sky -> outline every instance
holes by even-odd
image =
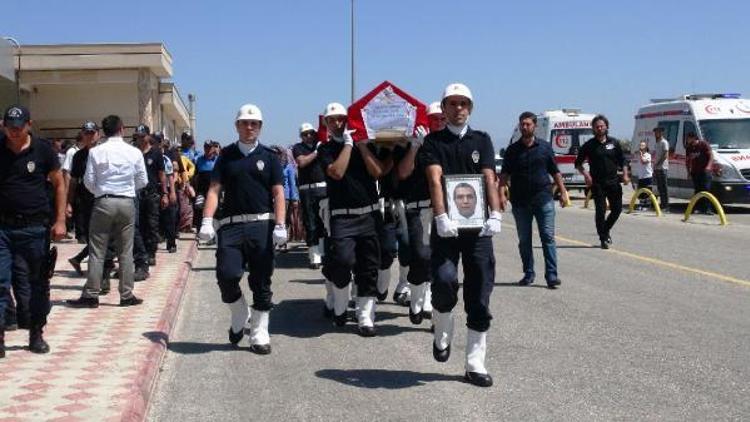
[[[482,0],[355,0],[355,97],[362,96],[386,79],[427,104],[438,100],[446,84],[463,81],[472,90],[476,104],[469,125],[490,134],[498,148],[506,144],[520,112],[527,110],[536,112],[563,107],[608,115],[611,135],[631,138],[635,111],[651,99],[697,92],[739,92],[750,98],[750,50],[747,37],[750,1],[557,1],[513,2]],[[317,124],[317,116],[329,102],[350,103],[350,0],[202,1],[131,1],[127,2],[26,0],[23,14],[2,17],[0,35],[16,37],[22,44],[125,42],[163,42],[173,57],[174,79],[184,98],[191,92],[197,97],[197,142],[210,138],[226,144],[236,139],[233,122],[237,109],[246,102],[260,106],[265,120],[260,139],[267,144],[295,144],[300,123],[307,121]]]

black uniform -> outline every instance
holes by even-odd
[[[47,188],[47,178],[49,173],[60,168],[60,162],[48,142],[32,136],[31,145],[17,155],[6,147],[6,140],[0,140],[0,226],[0,329],[6,325],[4,320],[6,308],[9,304],[11,283],[23,283],[23,287],[17,290],[29,292],[29,299],[19,300],[19,306],[28,303],[29,325],[32,330],[43,328],[50,310],[48,269],[49,237],[49,228],[53,215]],[[26,314],[20,308],[19,315]]]
[[[160,202],[162,197],[167,191],[167,187],[162,187],[159,174],[164,172],[164,160],[163,155],[159,149],[152,147],[149,151],[143,154],[148,178],[148,182],[147,186],[141,189],[138,196],[138,231],[142,239],[143,244],[149,257],[154,257],[158,248],[159,238],[159,232]],[[138,260],[134,258],[137,267],[139,267]]]
[[[575,162],[576,167],[581,166],[584,161],[588,161],[592,182],[591,190],[595,205],[596,221],[596,226],[600,241],[607,242],[610,238],[610,231],[616,222],[622,210],[622,189],[618,172],[623,169],[625,162],[624,155],[617,139],[608,136],[603,143],[594,138],[589,139],[581,148]],[[609,201],[610,213],[605,219],[607,203]]]
[[[488,331],[492,317],[489,308],[489,299],[494,286],[495,272],[495,260],[493,250],[492,238],[479,236],[479,231],[461,230],[457,238],[441,238],[433,226],[431,236],[432,250],[431,261],[432,283],[432,303],[435,310],[444,313],[452,311],[458,300],[458,273],[457,269],[459,258],[463,260],[463,296],[467,318],[467,328],[479,332]],[[465,174],[482,174],[484,169],[494,169],[494,149],[489,134],[469,128],[461,139],[446,128],[440,131],[429,134],[419,152],[419,159],[426,168],[431,165],[441,166],[444,175]]]
[[[274,151],[262,145],[258,145],[249,155],[245,156],[236,143],[223,148],[213,170],[211,181],[220,183],[224,189],[223,220],[251,215],[270,214],[270,216],[250,222],[236,223],[228,221],[222,224],[217,233],[218,238],[216,274],[223,303],[235,303],[242,295],[239,283],[246,268],[249,268],[249,284],[253,294],[253,308],[259,311],[269,311],[272,307],[271,277],[274,267],[274,249],[272,237],[274,226],[274,214],[272,188],[275,185],[283,185],[282,167]]]
[[[166,208],[160,210],[160,221],[166,242],[166,248],[176,247],[178,217],[179,209],[178,210],[179,201],[174,204],[170,203]],[[173,174],[173,182],[167,176],[167,184],[174,183],[179,176],[180,170],[179,170],[182,165],[178,153],[173,148],[164,152],[163,156],[163,160],[170,160],[172,167],[172,173],[168,170],[166,162],[164,163],[165,175]],[[171,185],[165,188],[165,191],[170,191]],[[178,162],[178,166],[173,164]]]
[[[380,261],[380,245],[378,234],[382,225],[382,215],[378,208],[378,197],[376,182],[368,172],[357,146],[352,148],[349,166],[341,180],[335,180],[326,174],[326,179],[331,213],[330,226],[330,235],[323,270],[323,275],[341,290],[350,283],[353,271],[358,297],[375,297],[377,290],[376,286]],[[319,147],[318,152],[321,164],[325,169],[336,160],[345,146],[342,142],[333,140]],[[368,143],[368,148],[375,154],[375,146]]]
[[[397,177],[395,156],[393,152],[385,148],[380,148],[379,155],[380,160],[393,159],[394,163],[392,169],[379,180],[380,196],[384,201],[384,222],[380,237],[381,249],[381,262],[380,269],[383,270],[390,268],[395,258],[398,257],[400,266],[409,266],[409,256],[408,239],[405,235],[405,231],[400,226],[399,217],[395,211],[395,202],[402,199],[409,187],[399,182]]]
[[[326,234],[324,225],[319,214],[320,206],[320,201],[326,197],[326,185],[320,185],[325,183],[325,172],[318,158],[305,167],[298,167],[298,176],[299,192],[302,208],[303,223],[306,231],[306,243],[308,247],[316,245],[320,239],[325,238]],[[301,142],[293,146],[292,153],[295,159],[301,156],[305,156],[315,152],[315,145],[310,145],[304,142]]]

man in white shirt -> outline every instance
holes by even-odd
[[[669,142],[663,136],[663,127],[655,127],[653,131],[656,139],[655,144],[653,166],[655,179],[660,199],[660,207],[663,212],[669,212],[669,200],[667,184],[667,179],[669,160]]]
[[[90,252],[88,278],[80,298],[67,301],[69,306],[83,308],[96,308],[99,304],[98,296],[101,286],[103,265],[110,236],[114,237],[114,244],[119,256],[119,282],[120,306],[129,306],[138,305],[143,302],[133,294],[134,275],[133,252],[134,229],[136,213],[135,202],[136,191],[146,186],[148,179],[142,153],[136,148],[123,141],[123,124],[119,116],[109,115],[102,122],[102,129],[108,140],[90,150],[84,177],[84,184],[88,190],[94,194],[95,199],[91,217],[89,234]]]

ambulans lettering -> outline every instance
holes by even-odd
[[[553,128],[556,129],[565,129],[586,128],[591,128],[591,122],[587,120],[585,121],[577,120],[579,121],[569,121],[555,122]]]
[[[736,161],[750,161],[750,154],[740,154],[742,155],[738,155],[730,156],[731,160]]]

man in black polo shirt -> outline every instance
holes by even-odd
[[[354,144],[350,131],[346,129],[347,110],[340,103],[329,103],[325,110],[324,117],[331,139],[319,148],[319,160],[325,169],[330,211],[330,235],[326,261],[323,266],[323,275],[334,284],[334,323],[338,326],[346,325],[346,310],[349,297],[349,286],[353,275],[357,290],[357,317],[359,334],[367,337],[376,335],[374,324],[376,287],[380,262],[380,244],[378,234],[383,224],[375,181],[389,170],[375,155],[376,151],[372,143],[364,141]]]
[[[495,270],[492,236],[500,232],[502,217],[495,183],[494,148],[488,134],[471,129],[468,125],[468,120],[473,107],[472,93],[464,84],[454,83],[445,88],[442,101],[442,109],[447,121],[446,129],[428,135],[420,152],[420,159],[424,162],[435,220],[435,228],[432,238],[432,292],[434,333],[433,356],[438,362],[445,362],[449,358],[453,329],[453,318],[452,311],[458,300],[459,287],[457,266],[460,257],[463,261],[463,291],[464,305],[467,313],[466,380],[475,385],[485,387],[492,386],[492,379],[485,368],[486,336],[492,318],[489,307],[489,299],[494,286]],[[486,184],[487,200],[491,213],[481,230],[458,229],[457,222],[450,220],[447,214],[442,175],[482,174]]]
[[[582,146],[575,161],[576,168],[584,177],[586,185],[591,191],[595,206],[595,215],[596,227],[602,249],[608,249],[612,243],[610,232],[622,212],[622,188],[620,184],[619,170],[623,171],[622,184],[626,185],[630,183],[629,173],[625,163],[624,155],[617,139],[608,136],[608,119],[602,115],[597,115],[592,120],[592,127],[595,135]],[[583,167],[584,161],[588,161],[590,171],[586,171]],[[611,212],[605,217],[608,202]]]
[[[555,238],[555,206],[552,194],[550,177],[552,177],[560,195],[560,204],[564,207],[569,199],[559,170],[554,159],[554,151],[549,143],[535,137],[536,115],[530,112],[524,112],[519,117],[520,140],[510,145],[505,153],[502,170],[499,179],[499,194],[501,210],[505,210],[506,202],[505,187],[510,180],[512,210],[519,240],[518,246],[523,266],[524,276],[518,283],[523,287],[534,282],[535,277],[532,244],[532,220],[536,218],[545,261],[545,279],[549,288],[553,289],[561,284],[557,274],[557,260]]]
[[[250,338],[251,350],[259,355],[271,353],[270,338],[268,330],[269,316],[272,305],[271,277],[274,269],[274,248],[288,241],[285,220],[286,206],[283,185],[282,167],[274,151],[260,144],[259,137],[263,122],[261,110],[251,103],[242,106],[237,114],[235,124],[240,140],[222,150],[213,170],[211,182],[205,203],[199,238],[205,242],[214,238],[213,217],[218,206],[219,195],[224,189],[223,217],[219,222],[217,251],[216,274],[223,302],[228,304],[231,312],[230,343],[236,346],[242,338],[244,326],[250,313]],[[248,312],[247,304],[239,285],[245,269],[249,268],[249,283],[253,296],[252,311]]]
[[[149,274],[148,267],[148,260],[155,259],[159,241],[159,224],[160,210],[167,208],[169,204],[169,188],[164,169],[164,159],[160,148],[152,146],[152,139],[147,126],[139,125],[135,132],[136,147],[142,151],[148,177],[148,185],[140,190],[137,197],[138,208],[137,231],[142,240],[145,256],[134,257],[135,267],[135,280],[148,278]]]
[[[310,268],[315,269],[320,268],[322,262],[323,244],[326,233],[323,223],[319,214],[320,208],[320,201],[326,197],[326,186],[324,170],[318,159],[316,133],[311,123],[303,123],[299,129],[301,141],[293,146],[292,153],[298,167],[299,192],[302,205],[302,216],[306,234],[306,243],[308,247],[308,251]]]
[[[29,308],[30,323],[29,350],[35,353],[48,353],[49,347],[42,335],[50,309],[49,292],[49,281],[47,271],[50,236],[54,241],[60,239],[66,234],[65,215],[66,202],[65,187],[58,158],[47,142],[31,136],[30,131],[32,124],[28,110],[21,106],[11,106],[4,112],[3,127],[5,138],[0,145],[0,203],[2,207],[0,214],[0,358],[5,356],[4,334],[5,326],[5,309],[8,303],[13,268],[15,264],[27,275],[31,293]],[[51,207],[46,186],[49,179],[54,189],[54,213]]]

